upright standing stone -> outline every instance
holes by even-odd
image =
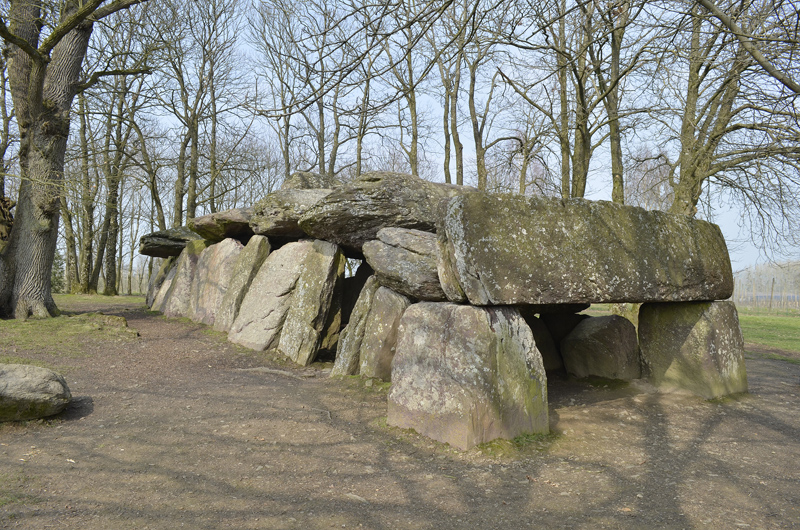
[[[189,316],[193,321],[209,325],[213,325],[223,299],[228,289],[238,257],[244,247],[238,240],[228,238],[203,250],[198,261],[192,285],[190,296],[190,309]]]
[[[391,373],[392,361],[395,355],[398,329],[401,318],[411,301],[405,296],[385,287],[380,287],[375,293],[366,323],[359,357],[361,361],[360,372],[362,376],[379,378],[385,381],[391,381]]]
[[[546,376],[531,330],[515,308],[482,308],[443,303],[424,302],[409,307],[401,320],[392,374],[392,387],[389,395],[388,424],[404,428],[411,428],[427,436],[463,449],[498,438],[512,438],[524,433],[549,433]]]
[[[442,221],[440,258],[449,261],[439,267],[445,292],[457,300],[462,300],[460,290],[472,305],[541,304],[711,300],[728,298],[732,292],[733,280],[728,252],[720,230],[717,226],[701,220],[602,201],[588,201],[580,199],[560,200],[540,197],[500,196],[477,193],[468,193],[450,200]]]
[[[643,304],[639,314],[639,338],[645,374],[656,387],[686,390],[707,399],[711,399],[748,390],[744,356],[744,344],[734,303],[729,301],[715,302]]]
[[[169,273],[174,267],[177,261],[175,257],[170,257],[163,260],[156,274],[152,276],[148,285],[148,289],[146,299],[146,303],[148,307],[152,307],[154,303],[156,296],[164,283]]]
[[[266,237],[256,235],[251,238],[236,260],[228,287],[220,304],[214,323],[214,330],[228,332],[238,314],[241,303],[256,274],[269,254],[271,249],[269,241]]]
[[[568,372],[580,378],[592,376],[629,381],[641,378],[641,364],[635,326],[626,318],[616,315],[597,317],[590,317],[583,320],[561,341],[561,353],[565,367]]]
[[[164,315],[170,317],[190,317],[191,299],[191,290],[200,255],[210,243],[205,240],[196,240],[188,243],[178,259],[175,269],[175,275],[164,298],[161,310]]]
[[[342,331],[334,365],[331,372],[331,376],[357,375],[360,368],[360,354],[368,318],[373,301],[374,296],[380,285],[374,275],[369,277],[361,291],[352,311],[348,325]]]

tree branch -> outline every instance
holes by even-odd
[[[82,92],[92,87],[103,77],[119,75],[129,75],[150,74],[153,70],[149,68],[143,68],[139,69],[119,69],[94,72],[87,81],[78,86],[78,92]]]
[[[26,41],[20,37],[12,33],[5,24],[5,21],[0,19],[0,37],[8,43],[16,46],[28,55],[34,61],[42,65],[47,61],[47,57],[42,54]]]

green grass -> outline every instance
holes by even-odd
[[[746,312],[740,312],[740,324],[745,342],[783,350],[800,354],[800,316],[752,314]]]

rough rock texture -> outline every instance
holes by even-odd
[[[499,196],[475,192],[451,199],[441,222],[442,252],[445,292],[455,300],[460,301],[454,281],[473,305],[715,300],[730,297],[733,286],[731,267],[725,242],[717,226],[700,220],[601,201],[596,202],[579,199],[561,200],[539,197]]]
[[[447,301],[446,296],[440,284],[437,269],[438,256],[436,235],[418,230],[397,228],[383,228],[377,234],[377,239],[365,243],[362,248],[366,260],[375,272],[381,285],[388,287],[397,292],[412,298],[429,301]]]
[[[595,376],[610,379],[628,380],[639,379],[642,374],[636,328],[629,320],[617,315],[591,317],[583,320],[561,342],[561,355],[567,372],[580,378]]]
[[[640,310],[639,319],[639,339],[642,356],[644,373],[656,387],[685,390],[707,399],[711,399],[748,390],[744,358],[744,346],[736,308],[732,301],[716,302],[643,304]]]
[[[201,236],[186,227],[179,227],[156,232],[140,237],[140,244],[139,253],[148,256],[165,258],[180,255],[188,242],[196,240],[203,240]]]
[[[229,287],[237,260],[244,247],[237,239],[228,238],[203,250],[197,263],[196,270],[191,288],[189,317],[194,321],[208,325],[213,325],[225,295]]]
[[[166,270],[166,275],[161,283],[161,285],[154,294],[152,303],[150,305],[150,309],[154,311],[162,311],[166,299],[178,270],[178,264],[179,258],[173,257],[174,261],[170,267]]]
[[[539,318],[535,316],[535,312],[526,307],[519,307],[520,313],[530,327],[533,334],[536,346],[542,357],[543,361],[543,365],[546,371],[559,370],[563,368],[564,364],[558,347],[545,323]]]
[[[375,293],[381,287],[374,275],[370,276],[363,287],[351,313],[348,325],[342,330],[334,364],[330,376],[342,376],[358,374],[360,366],[360,353],[369,314]]]
[[[336,176],[311,172],[298,171],[292,174],[282,182],[281,190],[311,189],[328,188],[333,188],[341,185],[342,181]]]
[[[389,395],[388,424],[404,428],[412,428],[424,435],[463,449],[498,438],[512,438],[523,433],[545,433],[549,431],[546,379],[541,357],[537,350],[531,330],[515,308],[481,308],[444,303],[423,302],[409,307],[401,320],[392,374],[392,387]]]
[[[412,304],[407,297],[397,293],[386,287],[381,287],[375,292],[369,314],[366,320],[360,354],[360,375],[368,377],[380,378],[385,381],[391,381],[392,361],[395,355],[398,329],[401,318],[407,308]]]
[[[342,304],[342,327],[345,327],[349,322],[357,301],[366,283],[374,274],[374,272],[367,262],[362,262],[357,269],[355,275],[345,278],[343,283]]]
[[[256,274],[269,254],[271,249],[269,241],[266,237],[256,235],[251,238],[239,254],[236,260],[227,289],[217,311],[214,321],[214,330],[228,332],[238,314],[241,303]]]
[[[311,250],[303,261],[303,269],[292,294],[292,299],[278,344],[278,350],[298,364],[306,366],[314,360],[320,348],[329,349],[338,339],[341,317],[329,319],[330,311],[341,311],[341,283],[344,276],[345,258],[336,245],[322,241],[313,241]],[[339,295],[339,300],[335,300],[335,294]]]
[[[305,232],[300,228],[298,222],[302,215],[321,200],[334,191],[330,189],[283,189],[269,194],[255,204],[250,224],[252,231],[257,234],[275,237],[296,238],[301,238],[306,236]]]
[[[240,208],[238,209],[232,209],[195,218],[188,221],[188,228],[198,234],[203,238],[211,241],[218,242],[228,238],[233,238],[246,243],[253,234],[250,224],[250,220],[253,213],[253,208]]]
[[[34,366],[15,364],[0,364],[0,422],[7,421],[20,421],[37,419],[47,417],[62,412],[71,401],[71,394],[63,377],[52,370]]]
[[[417,229],[431,232],[435,231],[438,203],[443,199],[462,193],[463,187],[432,183],[406,174],[386,172],[375,172],[364,174],[336,189],[302,216],[299,223],[302,229],[311,236],[337,243],[354,255],[360,255],[362,246],[365,242],[375,239],[380,229],[389,227]]]
[[[168,288],[159,306],[154,305],[151,309],[161,311],[166,317],[190,317],[191,305],[191,290],[199,259],[202,252],[208,247],[210,242],[203,240],[196,240],[187,244],[184,250],[179,257],[175,267],[174,277],[170,279],[168,275],[162,288],[169,282]]]
[[[148,289],[146,297],[146,303],[148,307],[152,307],[154,303],[156,296],[167,278],[168,274],[174,267],[177,261],[176,257],[170,257],[164,260],[163,260],[156,274],[152,276],[148,285]]]

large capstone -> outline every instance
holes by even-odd
[[[392,373],[392,387],[389,395],[388,424],[410,429],[463,450],[497,438],[513,438],[524,433],[549,433],[546,379],[541,357],[536,347],[531,330],[515,308],[482,308],[443,303],[422,302],[409,307],[401,320]]]
[[[0,422],[7,421],[22,421],[43,418],[62,412],[67,406],[71,399],[71,394],[65,380],[60,374],[45,368],[27,365],[13,364],[0,364]]]
[[[188,220],[188,228],[198,234],[203,238],[211,241],[218,242],[228,238],[236,239],[246,243],[253,234],[250,224],[250,220],[253,213],[253,208],[238,208],[210,214]]]
[[[301,229],[298,223],[299,219],[313,206],[330,194],[334,190],[326,189],[284,189],[271,193],[256,203],[253,209],[253,215],[250,221],[251,228],[254,233],[273,237],[290,238],[298,239],[306,236],[305,232]]]
[[[443,199],[452,197],[462,192],[461,187],[433,183],[406,174],[386,172],[374,172],[364,174],[338,188],[307,211],[299,221],[300,227],[310,236],[334,242],[342,246],[352,255],[360,256],[363,243],[376,238],[379,229],[391,227],[416,229],[435,232],[438,204]]]
[[[735,304],[729,301],[713,302],[644,304],[640,309],[638,330],[644,373],[654,385],[661,388],[685,390],[707,399],[712,399],[736,393],[746,392],[748,388],[744,357],[744,345]]]
[[[499,196],[475,192],[451,199],[442,218],[439,232],[442,247],[440,273],[445,291],[453,301],[469,300],[472,305],[587,303],[716,300],[730,297],[733,287],[733,279],[726,245],[718,226],[701,220],[602,201],[588,201],[580,199],[559,200],[541,197]]]
[[[189,316],[193,321],[209,325],[213,325],[233,276],[234,269],[239,255],[244,247],[237,239],[228,238],[203,250],[198,261],[190,293],[190,305]]]
[[[414,299],[430,301],[446,301],[447,299],[441,287],[437,270],[437,238],[435,234],[412,229],[384,228],[377,233],[377,239],[363,244],[363,252],[366,260],[375,272],[381,285],[388,287],[397,292]]]
[[[271,249],[269,241],[266,237],[257,235],[252,237],[237,258],[226,290],[214,319],[214,330],[228,332],[238,314],[241,303],[256,274],[269,254]]]
[[[639,379],[641,375],[641,365],[636,328],[629,320],[617,315],[592,317],[582,320],[561,342],[561,353],[566,370],[577,377],[582,378],[593,376],[611,379],[628,380]]]
[[[287,178],[283,182],[281,186],[281,190],[313,189],[324,188],[333,188],[342,184],[342,181],[337,177],[333,175],[304,171],[298,171],[293,173]]]
[[[203,240],[201,236],[186,227],[178,227],[152,233],[141,237],[140,244],[139,253],[148,256],[165,258],[173,256],[179,256],[188,242],[196,240]]]

